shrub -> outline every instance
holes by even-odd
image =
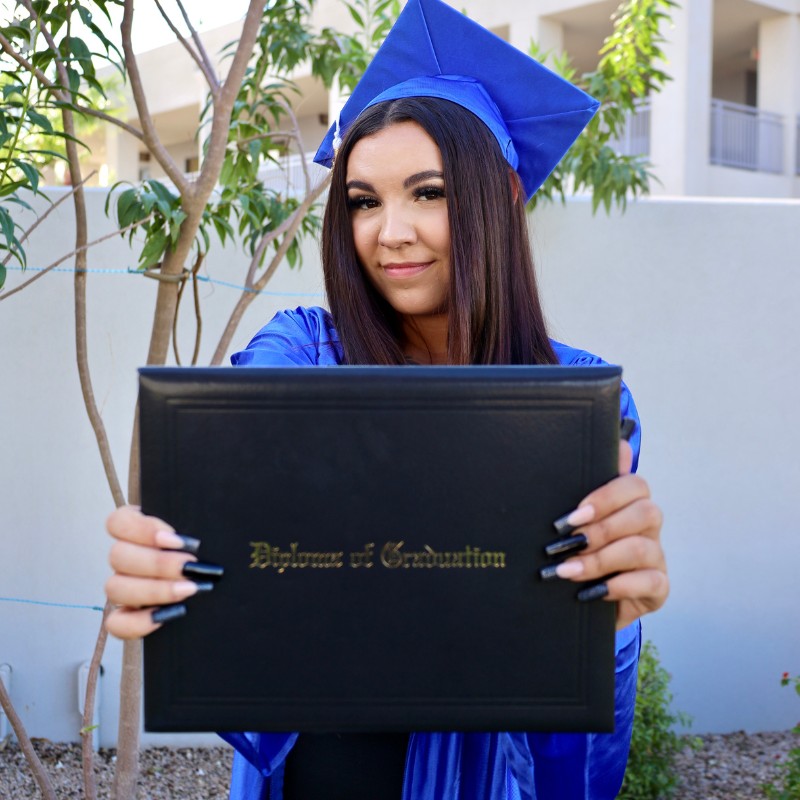
[[[780,764],[780,778],[776,781],[762,786],[765,796],[771,800],[798,800],[800,796],[800,738],[795,746],[789,751],[786,761]],[[783,674],[781,681],[781,686],[793,685],[797,694],[800,695],[800,676],[790,677],[788,672]],[[791,730],[796,737],[800,737],[800,722]]]
[[[676,724],[688,725],[689,719],[684,714],[672,712],[670,708],[672,696],[669,690],[670,675],[660,664],[657,650],[651,642],[646,641],[642,649],[639,665],[636,702],[630,755],[622,788],[618,797],[627,800],[661,800],[673,796],[679,780],[673,765],[677,754],[687,746],[694,746],[695,741],[679,735],[673,730]]]

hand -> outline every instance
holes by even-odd
[[[603,598],[609,601],[617,601],[617,629],[622,628],[645,614],[656,610],[663,605],[669,592],[666,563],[660,540],[663,513],[652,500],[647,482],[637,475],[631,474],[632,451],[627,442],[621,440],[619,466],[620,476],[589,494],[566,519],[575,526],[574,534],[576,547],[584,546],[579,555],[569,558],[557,566],[543,569],[542,577],[548,579],[556,577],[581,582],[605,580],[600,586],[579,595],[579,599]]]
[[[186,613],[182,602],[196,593],[213,587],[213,581],[200,579],[220,577],[221,569],[212,565],[200,564],[194,554],[199,546],[199,541],[178,535],[171,526],[158,518],[144,515],[136,507],[124,506],[113,511],[106,523],[107,530],[117,540],[111,548],[109,560],[114,573],[106,583],[105,589],[108,600],[117,607],[107,617],[106,628],[113,635],[123,639],[132,639],[148,635],[166,621]],[[187,578],[194,571],[195,580]]]

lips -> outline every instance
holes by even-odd
[[[400,279],[412,277],[425,271],[434,262],[407,262],[403,263],[392,263],[381,265],[384,272],[388,277],[393,278]]]

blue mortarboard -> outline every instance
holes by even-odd
[[[596,111],[599,104],[596,100],[440,0],[409,0],[384,42],[342,110],[339,120],[342,135],[363,110],[379,102],[403,97],[428,96],[443,98],[465,107],[481,119],[495,136],[508,162],[519,173],[528,199],[533,195],[564,155]],[[314,159],[318,163],[331,168],[334,157],[335,124],[325,137]]]

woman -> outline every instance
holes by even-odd
[[[306,308],[280,314],[231,360],[236,364],[594,364],[601,359],[548,340],[536,288],[524,211],[525,202],[578,133],[572,129],[543,148],[541,135],[510,134],[508,106],[491,95],[463,69],[442,74],[439,57],[433,76],[417,77],[419,37],[413,29],[419,18],[460,40],[478,41],[483,52],[498,45],[484,31],[436,0],[411,0],[361,84],[342,113],[345,136],[337,149],[323,232],[323,265],[331,312]],[[238,749],[231,794],[235,798],[379,797],[400,795],[407,799],[610,798],[617,794],[624,771],[632,721],[640,616],[663,605],[669,589],[660,541],[661,515],[645,481],[632,473],[638,453],[638,432],[620,447],[620,476],[591,493],[556,528],[566,535],[566,559],[542,571],[543,580],[601,581],[600,588],[578,597],[586,602],[617,602],[616,732],[612,734],[422,734],[327,741],[287,734],[226,736]],[[209,584],[190,581],[197,544],[180,537],[165,523],[124,507],[110,515],[108,529],[117,540],[110,557],[115,574],[107,583],[108,598],[119,607],[107,618],[109,631],[123,638],[142,637],[187,608],[181,602]],[[375,73],[396,73],[379,60],[402,50],[409,41],[415,63],[410,77],[393,85],[370,85]],[[629,393],[624,388],[621,412],[624,417],[637,416]],[[553,151],[544,162],[530,166],[548,146]],[[541,114],[549,125],[553,115],[548,107]],[[466,25],[460,37],[452,28]]]

